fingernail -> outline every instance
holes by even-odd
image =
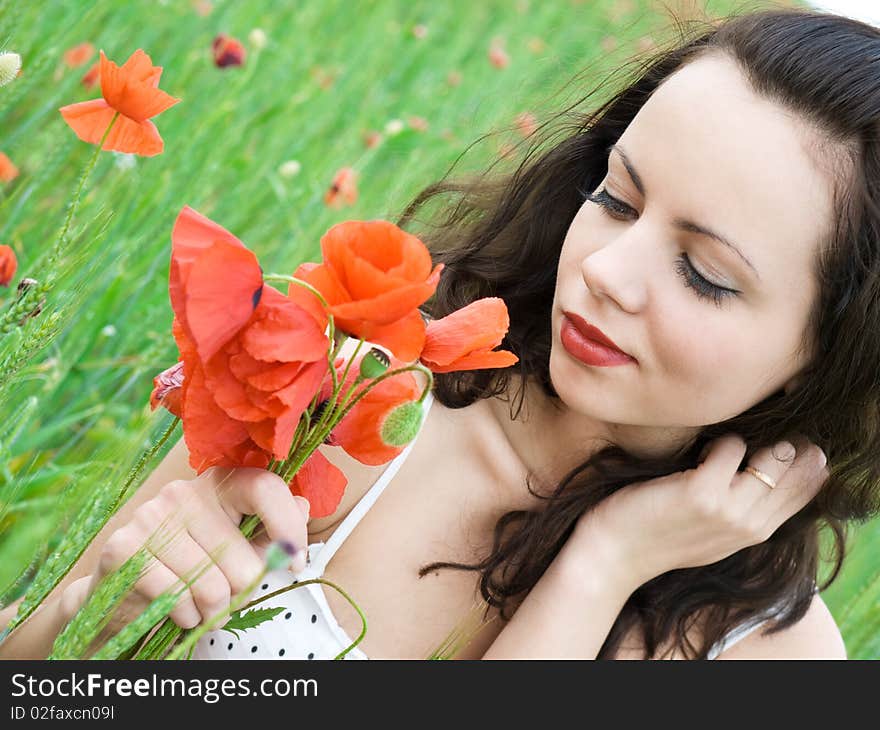
[[[297,495],[293,497],[297,502],[299,508],[308,519],[310,509],[310,505],[309,501],[305,498]]]
[[[792,460],[796,455],[796,448],[790,441],[781,441],[775,445],[773,451],[778,459],[785,461]]]
[[[821,467],[824,467],[827,463],[827,456],[824,451],[820,448],[820,455]]]
[[[310,563],[310,557],[307,549],[298,549],[295,554],[291,558],[290,563],[288,568],[292,573],[297,574],[305,570]]]

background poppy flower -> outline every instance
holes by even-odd
[[[15,179],[19,175],[19,171],[6,154],[0,152],[0,181],[9,182]]]
[[[350,205],[355,203],[358,197],[358,191],[356,183],[357,175],[355,170],[350,167],[343,167],[335,174],[330,186],[326,192],[324,198],[324,203],[333,208],[340,208],[347,204]]]
[[[294,275],[315,287],[327,301],[336,327],[349,335],[367,340],[387,348],[403,361],[410,362],[418,358],[424,344],[425,324],[417,308],[434,294],[444,265],[440,263],[433,267],[428,249],[418,238],[387,221],[347,221],[333,226],[321,239],[323,262],[319,264],[309,263],[300,265]]]
[[[212,50],[214,62],[217,67],[224,68],[230,66],[239,66],[243,65],[246,55],[245,49],[240,41],[230,36],[223,34],[218,34],[212,42]]]
[[[496,296],[477,300],[442,318],[430,321],[427,326],[425,345],[418,359],[433,372],[438,373],[466,370],[508,367],[518,362],[519,357],[508,351],[494,351],[509,329],[509,315],[504,301]]]
[[[17,258],[12,248],[7,245],[0,245],[0,285],[7,286],[14,276],[17,269]]]
[[[137,49],[120,68],[100,51],[100,80],[103,98],[64,106],[59,110],[65,120],[81,140],[94,144],[99,144],[116,112],[120,114],[101,149],[150,156],[161,153],[165,145],[154,123],[148,120],[180,101],[157,88],[163,67],[154,67],[149,56],[141,49]]]
[[[84,42],[70,48],[63,55],[63,59],[68,68],[76,68],[85,64],[93,55],[95,50],[93,45],[88,42]]]

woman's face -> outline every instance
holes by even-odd
[[[807,326],[807,317],[818,288],[812,269],[821,239],[831,223],[831,180],[807,144],[813,137],[803,124],[782,108],[755,95],[732,60],[706,56],[682,68],[657,89],[625,131],[608,158],[608,173],[599,188],[632,210],[619,214],[587,199],[570,225],[561,253],[552,316],[553,338],[550,365],[552,384],[568,408],[609,424],[693,428],[731,418],[785,386],[808,362],[808,353],[799,352]],[[583,364],[561,342],[564,310],[575,313],[600,330],[638,362],[610,367]],[[693,222],[722,236],[740,251],[677,224],[678,219]],[[629,175],[622,152],[635,172]]]

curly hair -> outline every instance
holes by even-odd
[[[644,459],[611,443],[588,458],[545,495],[533,491],[531,473],[526,480],[529,492],[547,502],[542,510],[511,510],[496,521],[492,553],[477,563],[437,562],[420,568],[419,577],[439,568],[479,571],[481,596],[507,620],[507,611],[535,585],[573,531],[578,517],[624,486],[696,467],[703,447],[726,432],[741,434],[749,448],[743,463],[758,449],[800,433],[824,449],[831,474],[815,498],[764,541],[709,565],[669,571],[640,586],[627,600],[596,658],[612,658],[631,628],[640,628],[647,658],[667,643],[689,658],[707,658],[712,647],[736,626],[770,613],[775,618],[765,633],[779,632],[803,618],[815,594],[837,578],[846,552],[847,520],[866,521],[878,513],[880,458],[880,210],[880,30],[855,20],[816,11],[780,7],[677,26],[678,40],[631,59],[620,68],[630,75],[619,90],[593,112],[578,110],[595,91],[556,114],[520,144],[526,149],[515,169],[443,178],[419,191],[396,220],[404,228],[435,198],[443,204],[425,219],[418,234],[445,268],[435,295],[422,308],[437,319],[481,297],[502,297],[510,314],[510,328],[500,347],[515,353],[520,360],[513,368],[436,374],[434,394],[446,408],[463,408],[480,399],[505,395],[513,372],[540,385],[552,402],[560,400],[550,380],[551,314],[557,268],[565,233],[583,201],[582,190],[593,190],[606,173],[608,145],[617,141],[648,98],[669,75],[696,59],[713,53],[734,60],[757,94],[794,112],[817,130],[822,141],[843,151],[834,172],[834,219],[813,266],[819,288],[805,334],[811,358],[798,387],[790,392],[779,390],[739,415],[701,428],[695,440],[671,456]],[[823,541],[827,537],[832,571],[821,587],[817,584]],[[701,640],[693,644],[687,632],[696,618],[701,618]]]

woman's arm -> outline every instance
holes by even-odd
[[[600,540],[595,533],[575,530],[552,563],[519,606],[511,619],[496,638],[482,659],[595,659],[611,628],[630,595],[641,583],[621,569],[608,544]]]

